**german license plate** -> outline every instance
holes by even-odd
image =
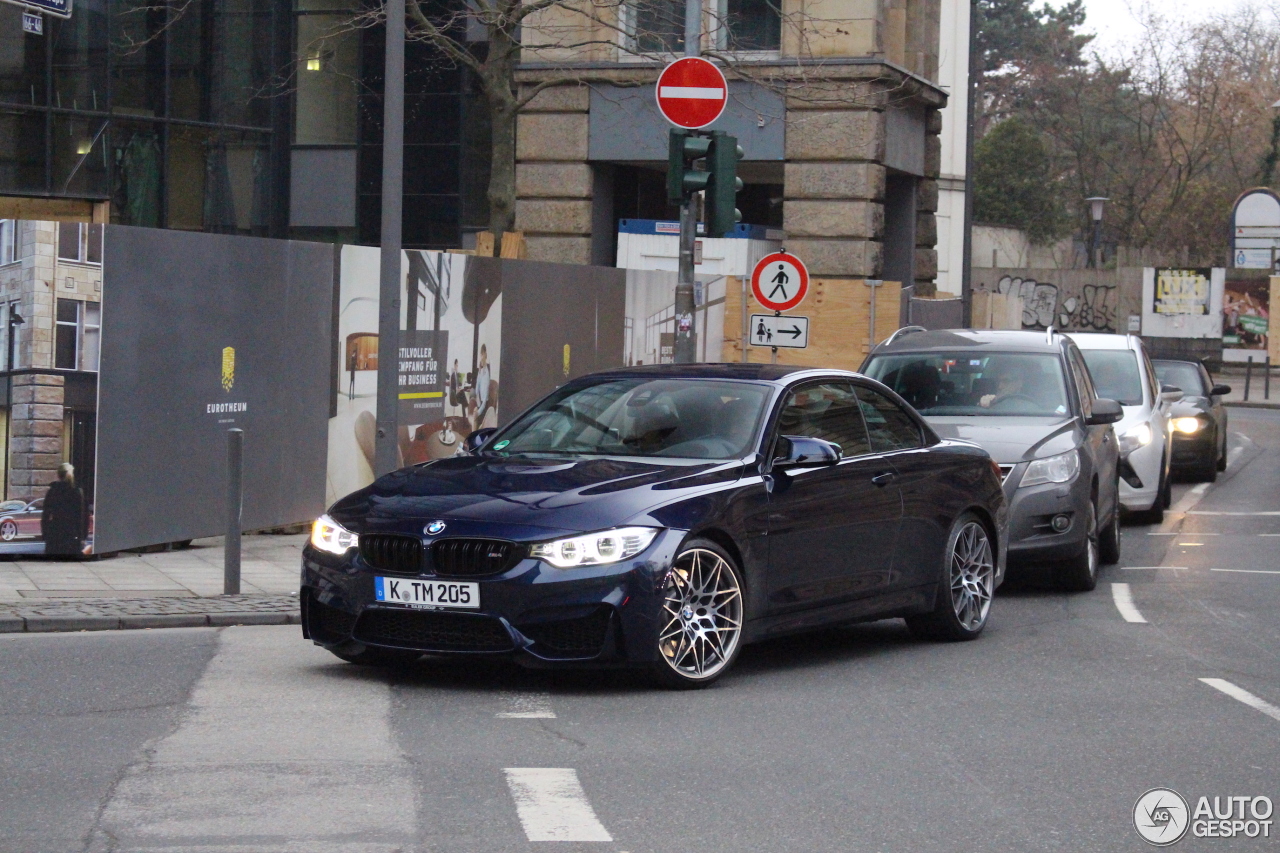
[[[375,577],[375,596],[377,601],[399,603],[417,607],[475,609],[480,608],[479,583],[412,580],[397,578]]]

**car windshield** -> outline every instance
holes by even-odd
[[[1156,361],[1154,365],[1157,376],[1162,385],[1168,385],[1180,388],[1187,396],[1205,396],[1202,378],[1198,367],[1194,364],[1183,362],[1164,362]]]
[[[1100,398],[1113,399],[1124,405],[1131,406],[1143,405],[1143,389],[1136,355],[1132,350],[1082,350],[1083,356]]]
[[[656,379],[631,377],[612,379],[583,387],[566,388],[550,396],[498,434],[484,449],[504,454],[541,454],[647,456],[717,460],[740,458],[752,449],[756,432],[771,392],[770,386],[738,381],[690,379]]]
[[[889,386],[924,416],[971,415],[1000,416],[1064,416],[1069,410],[1061,360],[1055,354],[962,351],[946,353],[931,352],[875,356],[864,372]]]

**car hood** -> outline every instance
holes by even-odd
[[[1076,418],[980,417],[941,416],[924,418],[941,437],[963,439],[977,444],[986,450],[998,464],[1009,465],[1032,459],[1050,456],[1065,452],[1079,446],[1083,439],[1083,432]]]
[[[567,533],[597,530],[619,525],[689,494],[734,483],[742,476],[743,461],[713,462],[606,457],[556,458],[468,456],[445,459],[393,472],[337,502],[330,510],[331,517],[355,533],[384,532],[419,533],[426,522],[445,521],[450,535],[501,535],[505,538],[535,539]]]
[[[1186,396],[1172,405],[1170,411],[1170,417],[1181,417],[1211,414],[1212,410],[1212,404],[1209,398],[1201,396]]]

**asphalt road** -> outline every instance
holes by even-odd
[[[975,644],[937,645],[913,641],[899,622],[876,623],[748,647],[735,670],[710,691],[661,692],[622,674],[545,674],[429,663],[404,676],[359,670],[301,641],[297,626],[0,636],[0,851],[522,851],[601,851],[1133,851],[1149,849],[1131,825],[1134,803],[1147,789],[1167,785],[1188,798],[1266,795],[1280,801],[1280,412],[1232,410],[1231,468],[1210,488],[1179,484],[1165,525],[1125,527],[1122,557],[1091,594],[1063,594],[1032,577],[1001,590],[987,633]],[[1274,850],[1276,825],[1269,840],[1184,838],[1174,850]]]

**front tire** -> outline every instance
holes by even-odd
[[[1113,565],[1120,561],[1121,541],[1119,504],[1117,500],[1110,522],[1099,534],[1099,556],[1102,564]]]
[[[916,638],[940,641],[965,641],[977,638],[987,623],[994,590],[995,565],[990,537],[985,526],[973,512],[964,512],[952,525],[933,612],[906,617],[907,628]]]
[[[664,581],[662,602],[659,610],[658,659],[653,668],[654,677],[664,686],[679,689],[702,688],[714,682],[730,668],[739,653],[744,612],[741,575],[729,554],[713,541],[694,538],[685,544]]]
[[[1080,555],[1064,564],[1060,570],[1059,577],[1060,584],[1065,590],[1082,592],[1093,590],[1097,585],[1100,559],[1099,536],[1096,505],[1092,502],[1088,505],[1087,534],[1085,547]]]

